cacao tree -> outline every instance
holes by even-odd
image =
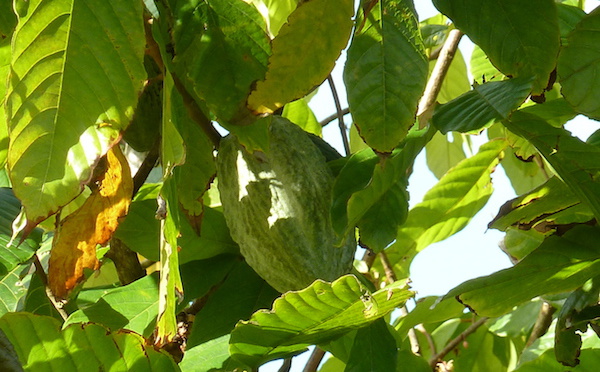
[[[420,19],[411,0],[105,0],[0,0],[0,322],[0,369],[4,371],[227,371],[288,370],[321,371],[593,371],[600,365],[600,227],[600,132],[583,141],[563,127],[578,115],[600,120],[600,10],[586,8],[584,0],[433,0],[439,15]],[[418,297],[410,288],[411,262],[424,249],[461,231],[486,204],[493,192],[491,174],[502,166],[518,197],[505,203],[488,227],[506,233],[500,247],[511,259],[512,267],[462,283],[443,296]],[[417,156],[423,153],[438,182],[411,208],[407,189]],[[332,116],[317,122],[312,98],[317,88],[333,95]],[[466,61],[457,44],[467,36],[475,46]],[[343,64],[343,82],[334,80],[331,74],[336,62]],[[337,122],[340,129],[334,136],[323,136],[323,128]],[[431,280],[445,281],[443,275],[432,272]]]

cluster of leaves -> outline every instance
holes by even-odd
[[[332,354],[320,371],[427,371],[435,367],[460,370],[532,371],[592,370],[598,365],[600,342],[593,331],[599,332],[600,237],[600,142],[596,133],[586,143],[572,136],[562,126],[578,114],[600,120],[600,8],[586,15],[583,1],[521,0],[434,0],[441,14],[419,23],[412,0],[365,0],[356,9],[353,0],[111,0],[96,2],[77,0],[0,0],[0,165],[0,364],[1,370],[147,370],[165,371],[254,370],[270,360],[294,357],[312,344]],[[301,291],[278,293],[246,264],[228,230],[220,204],[214,158],[221,137],[215,124],[235,135],[249,151],[268,151],[267,126],[275,115],[282,115],[316,137],[335,176],[330,217],[337,235],[357,234],[369,254],[356,262],[355,271],[330,283],[318,280]],[[444,240],[464,228],[492,195],[491,173],[501,164],[519,197],[506,203],[489,227],[507,232],[502,247],[513,260],[514,267],[463,283],[441,298],[426,297],[392,321],[390,313],[415,295],[406,284],[413,258],[430,244]],[[344,77],[352,124],[344,158],[327,147],[309,103],[310,93],[328,77],[342,50],[348,46]],[[424,149],[430,169],[440,181],[409,211],[407,185],[415,159]],[[471,87],[466,62],[451,39],[464,32],[475,44],[469,68],[476,81]],[[484,132],[490,140],[468,157],[471,134]]]

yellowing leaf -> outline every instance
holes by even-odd
[[[120,218],[126,215],[131,201],[133,183],[127,162],[119,147],[115,146],[108,153],[106,158],[107,170],[97,187],[93,190],[91,195],[78,210],[61,221],[55,235],[49,263],[49,284],[54,295],[63,299],[77,284],[83,277],[83,270],[87,268],[95,270],[100,266],[96,256],[96,245],[105,244],[109,241],[117,227]]]

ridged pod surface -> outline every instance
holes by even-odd
[[[250,266],[274,288],[282,292],[304,288],[317,279],[331,281],[350,271],[356,246],[354,237],[349,237],[343,246],[335,246],[336,237],[331,224],[330,211],[334,178],[326,164],[325,158],[303,130],[284,118],[273,117],[269,130],[269,153],[257,151],[250,153],[241,145],[235,136],[229,135],[221,141],[217,159],[218,185],[225,217],[233,239],[239,244],[241,252]]]

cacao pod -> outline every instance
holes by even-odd
[[[331,224],[330,211],[334,178],[326,163],[323,155],[303,130],[284,118],[273,117],[268,133],[269,139],[269,148],[267,152],[256,151],[250,154],[234,135],[229,135],[221,141],[217,158],[218,185],[225,218],[233,239],[238,243],[242,254],[250,266],[274,288],[282,292],[304,288],[317,279],[331,281],[350,271],[356,247],[355,237],[349,237],[342,246],[336,246],[337,239]]]

